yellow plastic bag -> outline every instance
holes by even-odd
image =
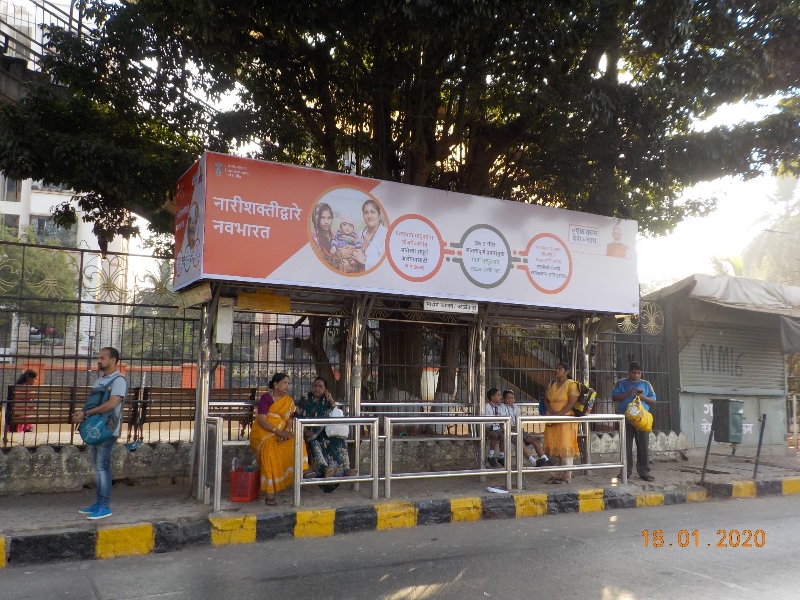
[[[653,424],[653,416],[651,413],[644,409],[639,398],[635,398],[627,407],[625,413],[626,418],[638,431],[651,432]]]

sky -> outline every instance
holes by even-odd
[[[637,241],[638,273],[641,286],[648,293],[696,273],[713,274],[711,259],[740,255],[750,241],[763,229],[768,227],[770,217],[774,216],[775,206],[770,202],[777,189],[777,180],[767,173],[750,181],[729,177],[703,183],[685,191],[685,197],[718,197],[717,209],[708,216],[685,220],[666,236],[651,238],[639,237]],[[733,125],[746,120],[759,120],[775,109],[778,99],[772,98],[764,101],[723,106],[711,117],[696,124],[695,129],[702,131],[721,125]]]
[[[637,242],[639,284],[648,292],[665,286],[696,273],[713,273],[711,262],[712,257],[739,256],[747,245],[760,231],[768,226],[768,221],[775,208],[769,200],[776,190],[776,181],[773,177],[766,175],[746,182],[732,178],[725,178],[701,184],[688,191],[687,195],[697,194],[701,196],[714,195],[718,198],[718,208],[708,216],[686,220],[677,226],[669,235],[653,238],[639,237]]]

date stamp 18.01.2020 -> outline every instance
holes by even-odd
[[[700,547],[704,545],[708,547],[727,548],[762,548],[766,543],[766,533],[760,529],[753,531],[749,529],[740,530],[736,529],[719,529],[714,537],[716,543],[708,542],[702,545],[701,536],[699,530],[679,530],[674,541],[669,539],[670,534],[665,534],[662,529],[643,530],[642,534],[645,547],[661,548],[666,547]]]

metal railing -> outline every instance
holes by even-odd
[[[306,485],[324,485],[344,483],[372,482],[372,499],[376,500],[379,496],[379,441],[378,430],[379,418],[339,417],[340,418],[326,417],[328,418],[304,419],[296,419],[294,434],[294,506],[299,508],[301,500],[301,486]],[[341,424],[352,426],[370,426],[370,476],[365,476],[327,477],[323,479],[303,480],[302,457],[302,450],[305,443],[303,432],[305,427],[323,426]],[[357,431],[355,459],[356,468],[359,469],[360,455],[358,445],[360,435]]]
[[[380,418],[351,417],[331,418],[297,419],[294,434],[294,506],[301,506],[301,486],[367,482],[372,482],[372,499],[379,499],[379,481],[384,480],[384,498],[391,499],[391,481],[396,480],[427,479],[505,474],[507,490],[512,490],[513,475],[516,474],[516,489],[523,489],[523,476],[525,472],[578,471],[609,469],[621,469],[623,486],[627,483],[625,416],[613,414],[593,414],[580,417],[554,416],[527,416],[517,417],[517,431],[511,432],[511,416],[382,417],[385,436],[379,436]],[[478,428],[492,423],[502,423],[505,447],[509,452],[515,435],[516,462],[512,461],[509,453],[503,469],[483,469],[483,454],[479,459],[479,468],[472,469],[395,473],[393,469],[393,445],[414,440],[407,437],[393,437],[393,426],[422,425],[467,425]],[[524,457],[524,429],[526,424],[548,424],[567,423],[588,424],[598,422],[613,422],[619,425],[619,462],[591,463],[591,433],[587,431],[586,436],[587,446],[586,463],[571,466],[563,465],[544,467],[525,466]],[[370,474],[319,479],[303,479],[302,452],[305,441],[303,433],[305,427],[316,427],[337,424],[360,427],[370,426]],[[384,473],[381,478],[379,471],[379,444],[382,438],[384,442]],[[356,445],[355,462],[359,465],[359,451],[360,432],[356,430],[355,441]]]
[[[413,473],[402,473],[394,474],[392,468],[392,446],[394,442],[392,431],[392,425],[443,425],[454,424],[483,425],[495,423],[504,423],[503,432],[506,449],[511,445],[510,416],[468,416],[466,417],[384,417],[385,444],[384,455],[384,495],[387,499],[391,497],[391,482],[393,478],[399,480],[472,476],[484,476],[488,474],[503,472],[498,470],[489,470],[484,468],[460,470],[432,471]],[[505,464],[506,487],[510,490],[512,486],[512,465],[510,460]],[[483,456],[481,455],[479,464],[483,465]],[[401,437],[396,440],[400,442],[407,440]]]
[[[516,446],[516,481],[517,489],[521,490],[523,483],[523,473],[527,471],[541,472],[552,471],[578,471],[617,468],[621,468],[622,474],[622,483],[627,484],[626,454],[625,449],[626,440],[625,436],[624,415],[604,414],[592,414],[580,417],[556,416],[527,416],[517,417]],[[587,431],[586,440],[586,453],[587,463],[578,465],[566,466],[534,467],[525,467],[523,454],[524,440],[523,432],[525,423],[541,423],[545,424],[570,423],[587,424],[593,422],[607,422],[610,421],[618,422],[620,431],[619,441],[620,453],[620,461],[616,463],[607,463],[591,464],[591,434]],[[512,463],[509,459],[507,463]]]

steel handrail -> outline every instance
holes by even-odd
[[[355,417],[327,417],[323,418],[300,418],[295,420],[294,437],[294,506],[299,508],[301,501],[300,489],[304,485],[321,485],[343,483],[372,482],[372,499],[377,500],[379,496],[379,486],[380,476],[378,467],[379,459],[378,428],[379,418]],[[353,476],[303,480],[302,449],[305,442],[303,431],[305,427],[325,426],[337,424],[356,426],[366,425],[370,427],[370,455],[371,471],[369,476]],[[360,470],[360,465],[356,465],[356,469]]]
[[[565,471],[594,470],[610,468],[621,468],[623,485],[627,485],[627,479],[625,421],[625,416],[617,414],[592,414],[579,417],[575,416],[517,416],[516,421],[516,461],[517,489],[521,491],[523,484],[523,472],[528,471],[542,472],[551,471]],[[587,464],[567,466],[535,467],[525,467],[523,450],[524,444],[524,424],[529,423],[577,423],[606,422],[611,421],[620,422],[620,463],[609,463],[591,464],[591,439],[590,432],[587,432]]]
[[[499,423],[504,423],[503,431],[505,447],[510,449],[511,439],[510,425],[511,417],[507,415],[497,415],[493,416],[484,415],[480,416],[440,417],[384,417],[385,444],[384,453],[384,495],[387,499],[391,497],[391,479],[411,479],[440,478],[466,476],[484,476],[488,474],[504,472],[499,470],[475,469],[451,471],[432,471],[417,473],[408,473],[392,474],[392,447],[393,441],[392,426],[396,424],[408,425],[437,424],[445,425],[450,424],[470,424],[475,425]],[[506,487],[510,490],[512,486],[512,468],[511,461],[507,460],[505,465]],[[483,464],[484,456],[480,456],[481,464]]]

